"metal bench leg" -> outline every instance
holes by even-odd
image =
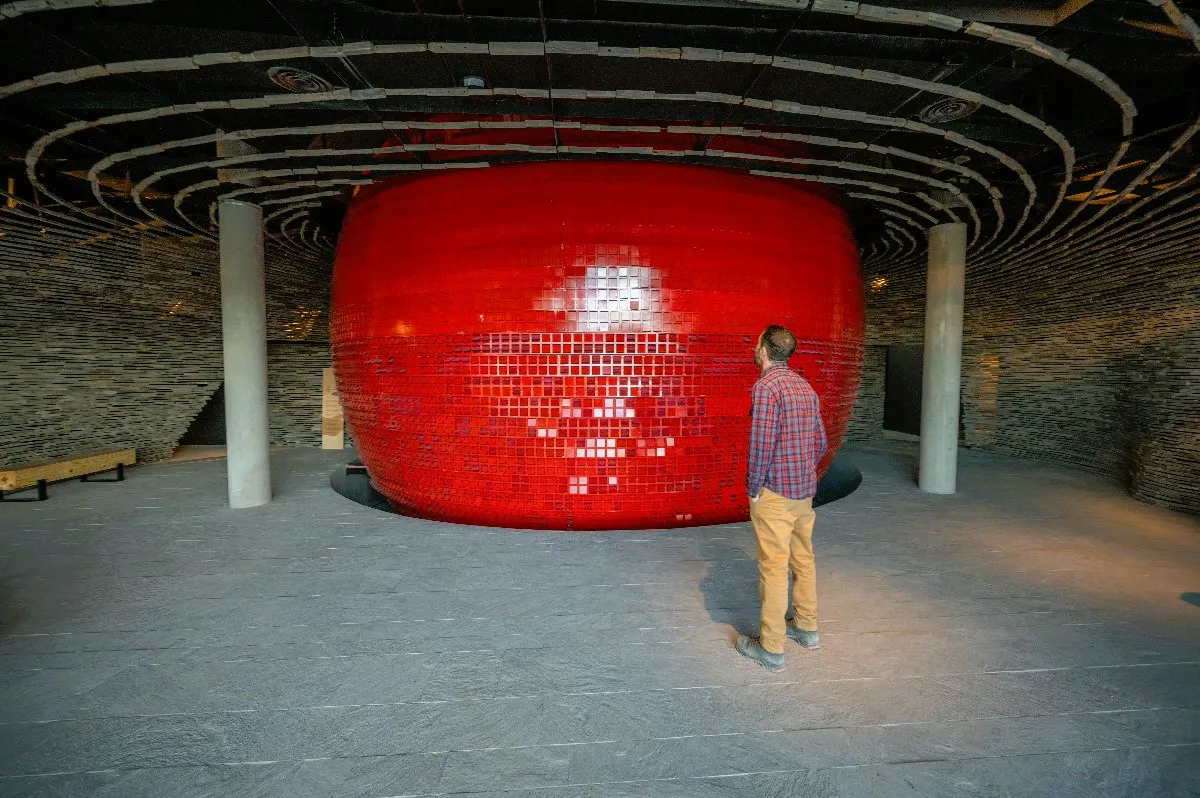
[[[118,463],[115,469],[108,470],[115,470],[117,475],[115,478],[103,479],[96,479],[93,474],[84,475],[80,477],[80,481],[85,482],[113,482],[125,480],[123,463]],[[104,472],[94,472],[97,473],[106,473]]]
[[[44,501],[48,499],[47,480],[39,480],[36,485],[37,491],[37,498],[26,498],[14,499],[4,495],[28,490],[35,486],[30,486],[16,490],[8,491],[0,491],[0,501],[15,502],[23,502]]]

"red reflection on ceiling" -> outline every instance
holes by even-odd
[[[767,323],[785,324],[800,342],[791,364],[808,378],[820,396],[833,454],[849,420],[857,387],[863,328],[862,292],[856,249],[842,211],[828,200],[799,186],[723,170],[622,161],[521,164],[401,178],[362,189],[350,210],[339,243],[333,285],[332,337],[335,369],[347,418],[375,486],[403,511],[432,519],[522,528],[581,529],[654,528],[734,521],[747,516],[744,482],[755,339]]]
[[[758,134],[742,136],[715,134],[716,126],[704,123],[659,123],[642,120],[574,120],[552,129],[550,117],[522,116],[467,116],[444,114],[423,117],[421,121],[443,125],[462,125],[442,128],[400,130],[386,140],[383,146],[397,148],[407,145],[435,145],[439,148],[419,152],[419,159],[428,162],[444,162],[508,154],[512,156],[513,150],[486,149],[487,144],[501,144],[543,147],[592,148],[597,147],[652,148],[660,152],[677,152],[698,155],[705,150],[781,158],[805,158],[811,150],[807,144],[794,140],[770,138],[775,131],[769,128],[749,129]],[[418,159],[414,153],[398,150],[381,154],[377,157],[393,160]],[[668,127],[712,127],[715,132],[671,132]],[[507,125],[503,127],[478,127],[476,123]],[[528,127],[537,124],[547,125],[543,127]]]

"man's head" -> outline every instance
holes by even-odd
[[[795,350],[796,344],[794,336],[785,328],[779,325],[769,325],[760,336],[755,352],[755,361],[763,370],[773,363],[785,363]]]

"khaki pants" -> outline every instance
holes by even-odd
[[[757,501],[751,502],[750,511],[756,542],[761,608],[760,635],[762,648],[771,653],[783,653],[786,636],[786,615],[788,604],[788,574],[791,573],[793,618],[795,625],[804,630],[813,631],[817,630],[817,604],[815,570],[812,546],[812,533],[815,520],[812,499],[791,500],[763,488]]]

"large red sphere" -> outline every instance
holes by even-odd
[[[744,487],[751,387],[758,375],[752,351],[763,327],[782,323],[799,343],[791,363],[818,392],[833,454],[855,403],[863,331],[863,304],[857,252],[842,211],[827,198],[790,183],[725,170],[643,163],[574,162],[513,165],[425,175],[377,184],[357,196],[341,233],[333,282],[332,345],[339,390],[361,457],[378,489],[402,511],[432,519],[523,528],[582,529],[650,528],[737,521],[749,512]]]

